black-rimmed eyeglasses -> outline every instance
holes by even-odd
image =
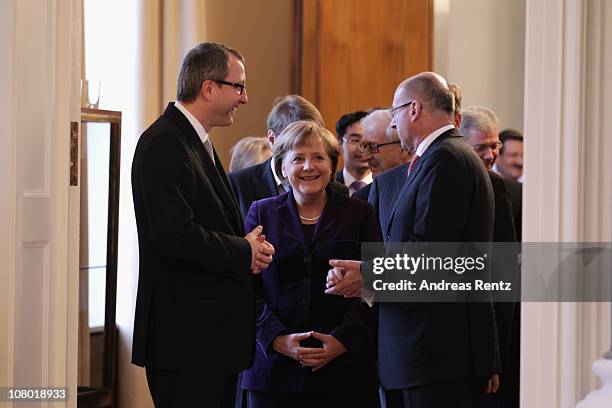
[[[380,144],[372,143],[369,144],[361,143],[359,147],[359,152],[363,153],[367,150],[369,150],[371,154],[374,154],[379,152],[379,148],[387,145],[398,144],[402,142],[398,141],[394,141],[392,142],[388,142]]]
[[[237,83],[220,80],[213,79],[212,81],[216,82],[217,83],[234,87],[239,95],[243,95],[244,91],[246,88],[246,84],[244,83]]]
[[[410,100],[410,101],[395,107],[389,108],[389,111],[393,117],[399,110],[408,106],[414,102],[414,100]]]

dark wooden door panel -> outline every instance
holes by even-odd
[[[416,73],[432,69],[432,41],[433,21],[431,0],[302,0],[296,2],[296,66],[294,70],[297,76],[296,91],[315,104],[321,111],[330,131],[340,115],[352,111],[390,105],[395,87],[404,79]]]

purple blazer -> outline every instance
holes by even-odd
[[[266,238],[277,249],[270,267],[255,277],[256,297],[257,301],[256,352],[252,367],[244,371],[242,387],[248,390],[275,392],[301,392],[367,390],[375,390],[378,386],[376,355],[376,339],[377,309],[369,307],[358,299],[349,299],[324,293],[329,259],[360,259],[361,242],[380,242],[381,238],[379,227],[372,208],[368,203],[341,195],[327,188],[328,201],[315,228],[311,244],[305,242],[295,200],[291,191],[278,196],[254,202],[248,213],[246,227],[248,231],[261,224]],[[272,344],[277,335],[311,331],[334,335],[349,351],[315,372],[301,367],[298,362],[273,350]]]

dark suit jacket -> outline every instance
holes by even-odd
[[[520,381],[519,371],[520,351],[518,344],[520,340],[520,303],[517,295],[516,302],[494,302],[495,316],[500,348],[501,364],[500,376],[501,388],[497,394],[489,396],[485,399],[485,407],[518,407],[519,395],[518,385]],[[521,226],[516,224],[515,217],[521,217],[521,205],[522,185],[514,180],[508,179],[490,170],[489,174],[492,184],[495,197],[495,219],[494,242],[515,242],[519,240],[517,236],[521,231]],[[501,270],[508,271],[512,264],[516,271],[516,275],[513,280],[513,286],[520,296],[520,268],[518,262],[518,255],[520,248],[518,244],[512,249],[512,244],[504,244],[504,249],[493,252],[493,274]],[[499,268],[498,264],[504,265]],[[494,276],[493,281],[497,280]]]
[[[382,384],[389,390],[450,381],[487,377],[499,371],[499,355],[493,310],[490,302],[476,303],[380,303],[379,308],[379,365]],[[437,138],[424,153],[397,195],[389,224],[384,232],[391,242],[490,242],[493,237],[494,204],[490,180],[480,159],[464,141],[455,128]]]
[[[215,156],[215,166],[194,129],[187,119],[173,104],[169,104],[164,113],[142,134],[137,145],[132,166],[132,184],[139,243],[139,281],[135,317],[132,362],[140,366],[155,365],[159,370],[237,372],[251,364],[255,346],[254,299],[250,269],[251,257],[250,244],[243,238],[244,232],[242,218],[219,158]]]
[[[397,196],[407,178],[408,169],[410,164],[406,163],[388,170],[374,178],[368,199],[370,203],[374,208],[376,214],[380,225],[381,231],[387,231],[388,226],[394,209]],[[384,235],[385,243],[387,240],[388,235]]]
[[[512,205],[513,212],[515,224],[516,235],[518,242],[522,242],[522,184],[512,179],[504,178],[506,185],[510,198]]]
[[[343,174],[343,170],[342,168],[337,171],[335,179],[336,181],[337,182],[344,185],[345,184]]]
[[[255,201],[270,197],[278,196],[278,190],[270,164],[271,158],[264,162],[238,171],[229,173],[229,178],[230,182],[239,202],[241,211],[245,218],[251,205]],[[330,184],[335,190],[348,196],[349,192],[348,188],[341,183],[333,182]]]
[[[329,259],[360,259],[361,242],[380,242],[380,235],[371,206],[365,202],[347,197],[328,188],[328,201],[315,229],[312,243],[305,242],[295,200],[291,191],[278,196],[255,202],[248,213],[246,224],[247,229],[263,224],[267,240],[275,247],[276,252],[271,266],[255,278],[261,291],[258,297],[257,347],[254,365],[243,373],[243,389],[281,392],[320,391],[375,390],[378,386],[376,362],[375,329],[376,310],[370,308],[358,299],[348,299],[324,294]],[[314,373],[309,369],[301,368],[298,362],[273,350],[272,342],[279,335],[310,331],[311,330],[333,335],[348,349],[348,353],[339,357]]]
[[[492,184],[494,194],[495,206],[494,242],[514,243],[517,241],[514,220],[513,211],[507,186],[506,179],[490,170],[488,173]],[[510,337],[515,309],[515,302],[495,302],[494,306],[500,349],[502,373],[508,362],[508,356],[510,341]],[[500,270],[508,270],[510,264],[515,265],[516,275],[520,273],[518,262],[518,246],[509,243],[499,250],[493,252],[493,274]],[[499,280],[494,277],[493,281]]]

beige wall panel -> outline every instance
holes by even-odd
[[[203,25],[205,32],[205,40],[221,42],[240,51],[246,59],[246,74],[249,103],[239,109],[232,126],[225,128],[216,128],[211,131],[212,140],[227,170],[229,166],[229,148],[243,136],[265,136],[267,115],[275,98],[289,93],[290,85],[290,51],[292,12],[292,2],[273,0],[244,1],[236,0],[205,0],[206,18]]]
[[[435,56],[433,66],[435,71],[445,76],[448,80],[461,86],[463,95],[463,106],[482,105],[490,108],[495,111],[499,118],[503,128],[511,127],[523,131],[525,40],[525,0],[434,0],[435,31],[434,40]]]

